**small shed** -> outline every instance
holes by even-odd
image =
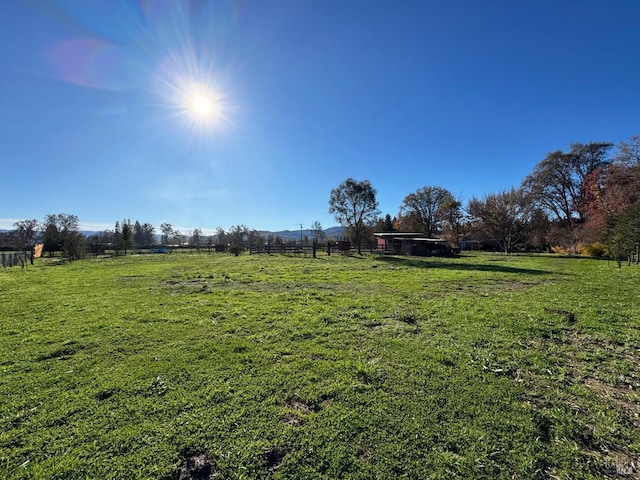
[[[377,237],[377,250],[381,253],[400,255],[431,256],[439,256],[451,254],[451,249],[448,242],[444,239],[430,238],[423,234],[414,232],[380,232],[373,235]]]

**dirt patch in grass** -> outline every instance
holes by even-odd
[[[551,283],[551,280],[525,280],[483,279],[482,283],[476,282],[451,282],[443,293],[445,296],[452,291],[459,296],[488,296],[492,294],[497,294],[505,292],[512,292],[530,289],[542,285]],[[430,294],[432,294],[433,289],[430,289]]]
[[[282,446],[272,446],[261,454],[262,463],[269,473],[273,473],[277,471],[280,467],[284,458],[289,452],[289,448]]]
[[[115,394],[118,393],[119,389],[115,388],[109,388],[98,391],[93,396],[96,400],[101,401],[107,400]]]
[[[283,421],[286,425],[295,426],[301,426],[304,422],[304,416],[319,411],[319,405],[309,404],[301,399],[298,395],[293,395],[286,400],[286,407],[290,409],[292,413],[284,417]]]
[[[201,453],[199,454],[192,455],[185,458],[180,469],[180,473],[179,480],[208,480],[215,471],[215,461],[205,453]]]
[[[381,321],[377,320],[372,320],[370,321],[365,323],[364,326],[367,328],[371,329],[375,329],[383,326],[384,325]]]
[[[633,390],[623,385],[617,385],[613,386],[592,378],[585,378],[584,385],[601,397],[616,410],[624,413],[624,417],[637,428],[640,428],[640,403],[638,403],[638,396]],[[632,396],[637,398],[631,398]]]
[[[395,291],[383,284],[374,284],[346,282],[336,282],[335,284],[303,282],[273,279],[266,280],[256,279],[230,279],[224,278],[195,278],[179,280],[172,279],[163,281],[163,285],[172,295],[187,294],[212,293],[219,291],[232,291],[275,294],[285,293],[291,295],[291,300],[305,304],[315,301],[322,302],[325,295],[340,294],[356,295],[361,294],[389,294]]]
[[[564,316],[570,325],[576,322],[576,317],[574,313],[566,310],[559,309],[555,309],[547,308],[545,306],[544,311],[548,313],[552,313]]]
[[[389,318],[393,319],[393,320],[405,323],[409,325],[414,325],[418,322],[419,318],[419,314],[412,310],[405,310],[393,312]]]
[[[302,425],[303,424],[303,420],[299,417],[297,415],[293,414],[293,415],[286,416],[283,420],[285,424],[293,427],[297,427]]]
[[[61,344],[63,345],[50,352],[40,355],[35,359],[38,361],[44,361],[53,359],[64,360],[68,359],[72,356],[80,351],[91,348],[95,345],[89,344],[82,344],[78,342],[74,341],[68,341]]]
[[[319,406],[311,402],[306,401],[302,399],[299,395],[295,394],[288,397],[286,401],[286,406],[295,412],[299,414],[305,415],[319,411]]]
[[[616,390],[627,393],[640,390],[640,349],[607,339],[595,338],[576,332],[571,332],[560,339],[559,345],[565,352],[565,365],[572,376],[578,380],[586,381],[590,379],[601,380],[608,379],[603,383]]]
[[[640,473],[638,469],[640,468],[640,463],[638,459],[634,459],[628,455],[626,453],[614,450],[615,451],[608,451],[608,461],[605,466],[604,473],[609,476],[616,476],[620,478],[624,478],[635,479],[640,478]]]
[[[307,414],[311,413],[315,410],[313,408],[308,405],[302,402],[296,401],[291,401],[289,405],[292,409],[302,414]]]
[[[604,478],[627,478],[640,479],[640,459],[632,453],[628,438],[624,432],[640,429],[640,349],[607,339],[596,338],[566,328],[559,337],[538,339],[528,342],[527,348],[534,348],[547,354],[549,363],[546,373],[534,373],[525,369],[518,369],[514,379],[524,385],[529,401],[543,412],[561,408],[572,413],[570,438],[580,449],[586,458],[595,459]],[[540,440],[549,441],[553,439],[557,418],[551,419],[543,415],[538,427]],[[610,412],[616,426],[613,430],[606,418],[602,416],[603,406]],[[552,312],[567,316],[564,311]],[[557,393],[562,391],[560,398],[554,398]]]

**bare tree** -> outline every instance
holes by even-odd
[[[544,210],[564,226],[569,237],[567,241],[572,243],[576,242],[574,230],[586,217],[584,209],[585,199],[585,181],[596,169],[605,166],[609,163],[607,156],[613,144],[602,142],[596,142],[587,144],[573,143],[569,152],[556,151],[548,154],[534,169],[533,173],[526,177],[522,185],[536,206]]]
[[[617,162],[627,166],[640,166],[640,135],[636,135],[631,137],[629,141],[623,141],[618,144],[616,153],[614,159]]]
[[[312,238],[315,244],[317,245],[323,242],[325,237],[325,234],[323,229],[319,221],[314,221],[311,225],[310,229],[311,231]]]
[[[216,230],[216,241],[218,245],[226,245],[227,241],[227,235],[225,231],[222,227],[217,227]]]
[[[169,240],[173,237],[174,233],[174,231],[172,225],[168,223],[162,223],[160,227],[162,233],[161,240],[162,245],[168,245]]]
[[[464,215],[462,209],[462,201],[452,196],[445,200],[440,208],[440,212],[442,233],[449,243],[456,248],[459,248],[460,244],[465,232],[465,228]]]
[[[202,233],[200,229],[197,228],[193,230],[190,240],[190,246],[195,247],[199,253],[203,241],[203,237]]]
[[[265,239],[260,231],[259,231],[255,229],[252,229],[248,231],[247,236],[247,242],[249,247],[262,245],[265,243]]]
[[[38,235],[39,223],[36,219],[30,219],[28,220],[23,220],[13,223],[16,228],[19,247],[25,256],[25,263],[27,256],[32,266],[34,261],[34,251],[36,240]]]
[[[481,199],[473,197],[469,201],[467,209],[473,221],[479,222],[481,227],[493,238],[497,241],[505,253],[511,253],[516,243],[520,239],[527,221],[530,209],[528,200],[522,189],[513,188],[496,194],[490,194]]]

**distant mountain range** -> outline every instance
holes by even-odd
[[[303,229],[302,231],[298,230],[268,231],[259,231],[264,236],[272,235],[274,236],[278,236],[286,240],[299,240],[302,232],[303,237],[312,238],[312,233],[310,229]],[[341,239],[345,228],[340,226],[335,226],[323,230],[326,238]],[[102,232],[98,231],[82,230],[81,233],[86,237]],[[5,233],[11,230],[0,229],[0,233]]]
[[[264,236],[272,235],[274,236],[278,236],[286,240],[299,240],[300,236],[310,238],[312,237],[312,233],[310,229],[304,229],[302,230],[286,230],[274,232],[268,231],[261,231],[260,233]],[[340,239],[342,236],[344,231],[344,227],[338,226],[329,228],[323,230],[325,237],[328,238]]]

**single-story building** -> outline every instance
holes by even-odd
[[[460,242],[461,250],[479,250],[490,251],[501,250],[500,246],[496,240],[486,237],[464,237]]]
[[[447,255],[451,254],[451,249],[448,241],[441,239],[430,238],[423,234],[411,232],[380,232],[373,235],[377,237],[377,251],[381,253],[400,255],[433,256]]]

